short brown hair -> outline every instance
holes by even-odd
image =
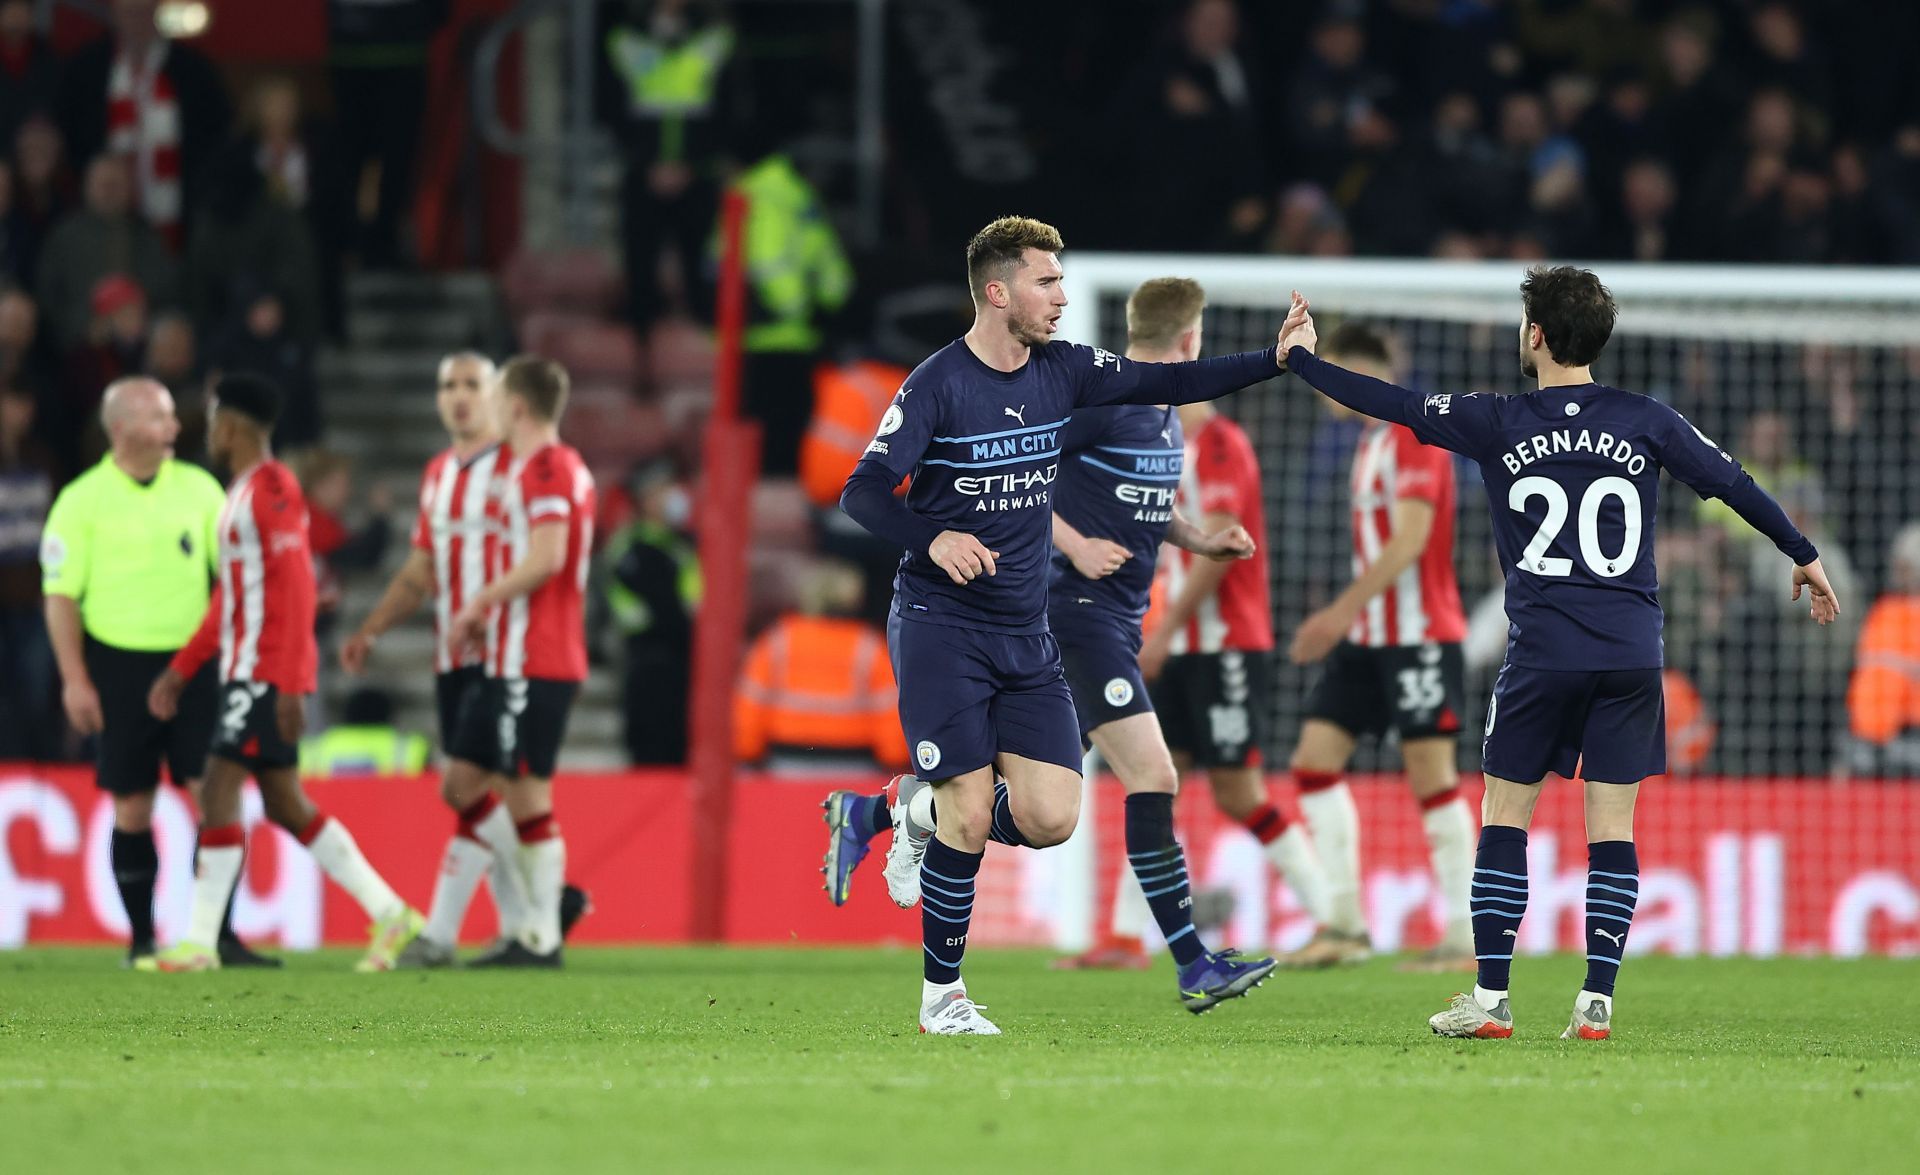
[[[1392,353],[1385,336],[1367,324],[1356,320],[1350,320],[1340,324],[1319,347],[1324,354],[1369,361],[1388,368],[1392,365]]]
[[[1197,323],[1206,306],[1206,293],[1197,281],[1182,277],[1161,277],[1142,282],[1129,298],[1125,309],[1129,344],[1150,348],[1164,348],[1174,343],[1179,336]]]
[[[555,361],[532,355],[522,355],[509,360],[500,371],[502,392],[520,396],[535,416],[545,422],[556,422],[564,410],[571,382],[566,370]]]
[[[1520,286],[1526,321],[1542,328],[1551,358],[1565,367],[1585,367],[1598,359],[1614,328],[1618,309],[1610,292],[1591,271],[1567,266],[1531,268]]]
[[[1053,226],[1031,218],[1016,216],[1006,216],[994,220],[976,233],[969,243],[966,252],[968,283],[973,300],[978,303],[984,300],[985,287],[991,280],[1003,280],[1023,262],[1024,252],[1030,248],[1057,254],[1065,248],[1060,233]]]

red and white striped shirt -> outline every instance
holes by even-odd
[[[1452,560],[1455,522],[1455,477],[1450,455],[1444,450],[1423,445],[1411,430],[1398,424],[1375,423],[1359,439],[1351,476],[1353,573],[1356,578],[1373,565],[1393,531],[1393,507],[1398,500],[1416,500],[1430,503],[1436,511],[1432,529],[1419,558],[1400,573],[1388,588],[1367,602],[1348,634],[1353,643],[1367,647],[1400,647],[1463,641],[1466,625]]]
[[[561,567],[530,594],[513,599],[498,608],[490,619],[486,669],[489,676],[508,679],[584,680],[587,674],[584,599],[595,513],[596,493],[593,479],[578,451],[563,443],[553,441],[522,457],[503,444],[495,469],[505,469],[491,513],[494,536],[489,580],[500,577],[527,557],[535,525],[559,521],[566,526],[565,556]]]
[[[1261,479],[1253,448],[1239,425],[1217,414],[1186,438],[1184,467],[1174,503],[1183,515],[1199,524],[1206,514],[1231,514],[1257,540],[1266,533]],[[1169,648],[1172,654],[1271,650],[1274,645],[1267,562],[1264,555],[1232,563],[1214,594],[1201,602],[1192,619],[1172,636]],[[1167,600],[1176,598],[1198,556],[1176,548],[1164,563],[1168,570]]]
[[[430,460],[421,479],[418,512],[411,545],[431,555],[435,578],[436,673],[482,663],[482,651],[474,647],[456,648],[451,638],[452,622],[472,595],[487,584],[492,542],[486,509],[502,447],[495,443],[463,461],[451,447]]]
[[[200,629],[172,661],[172,668],[188,679],[218,650],[221,682],[250,682],[271,685],[287,694],[308,694],[316,689],[317,651],[314,632],[316,596],[307,507],[296,478],[283,464],[269,459],[238,475],[230,486],[219,522],[219,579]]]

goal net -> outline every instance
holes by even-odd
[[[1842,950],[1833,902],[1867,901],[1862,942],[1901,932],[1887,918],[1910,919],[1909,949],[1920,949],[1920,869],[1896,841],[1920,825],[1920,788],[1875,782],[1920,774],[1915,746],[1848,711],[1863,621],[1873,601],[1898,587],[1894,549],[1903,527],[1920,520],[1920,274],[1908,271],[1596,264],[1622,309],[1596,378],[1667,401],[1742,461],[1816,543],[1846,611],[1837,625],[1821,630],[1788,600],[1788,562],[1726,510],[1669,481],[1660,501],[1658,553],[1666,625],[1671,776],[1646,792],[1641,841],[1651,867],[1666,852],[1692,890],[1674,897],[1683,927],[1669,941],[1636,926],[1637,948],[1715,951]],[[1206,354],[1270,346],[1293,288],[1310,296],[1323,339],[1342,319],[1357,318],[1385,331],[1395,347],[1399,382],[1422,391],[1518,393],[1519,264],[1133,255],[1072,255],[1066,260],[1070,303],[1060,336],[1118,351],[1125,347],[1124,299],[1142,279],[1190,276],[1207,288]],[[1277,799],[1290,809],[1295,798],[1285,770],[1315,670],[1288,665],[1283,649],[1301,621],[1349,581],[1348,469],[1360,425],[1333,420],[1319,396],[1289,376],[1220,402],[1252,439],[1262,467],[1277,654],[1266,758]],[[1106,920],[1116,870],[1124,867],[1118,788],[1090,789],[1086,832],[1050,862],[1034,854],[985,902],[998,937],[1081,944]],[[1365,895],[1379,946],[1421,945],[1436,934],[1419,817],[1398,775],[1397,747],[1364,745],[1354,763],[1362,812]],[[1241,947],[1286,945],[1307,931],[1249,837],[1223,825],[1198,785],[1178,805],[1197,885],[1231,895],[1232,918],[1217,937]],[[1455,563],[1468,616],[1468,730],[1477,732],[1505,638],[1501,580],[1477,467],[1459,460]],[[1544,841],[1565,870],[1585,867],[1576,789],[1562,787],[1541,809],[1535,871]],[[1840,891],[1877,859],[1886,908]],[[1879,816],[1817,832],[1836,810],[1870,799]],[[1478,782],[1479,739],[1461,739],[1462,780]],[[1543,950],[1557,942],[1551,913],[1530,945]],[[1828,928],[1802,942],[1799,922]]]

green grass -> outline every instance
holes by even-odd
[[[1250,997],[1197,1019],[1176,1007],[1170,974],[1052,974],[1039,954],[980,951],[969,957],[970,987],[1008,1034],[998,1039],[924,1038],[914,1030],[918,958],[907,951],[664,950],[575,951],[564,974],[353,975],[339,952],[293,958],[286,972],[171,977],[123,973],[108,951],[38,950],[0,955],[0,1147],[6,1171],[476,1171],[880,1170],[970,1173],[1187,1170],[1220,1164],[1251,1169],[1645,1174],[1652,1171],[1879,1171],[1909,1169],[1920,1140],[1920,1049],[1914,1030],[1915,962],[1631,960],[1610,1043],[1558,1041],[1581,965],[1574,958],[1522,959],[1517,969],[1518,1036],[1507,1042],[1440,1042],[1423,1022],[1455,987],[1454,977],[1403,976],[1381,961],[1353,971],[1277,977]]]

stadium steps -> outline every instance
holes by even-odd
[[[372,609],[388,577],[406,559],[420,469],[444,445],[433,394],[436,365],[445,352],[471,347],[496,354],[503,321],[495,282],[485,273],[450,274],[356,274],[348,280],[348,324],[352,344],[323,351],[317,369],[327,417],[327,445],[354,458],[358,484],[383,484],[393,496],[394,538],[381,571],[352,577],[344,587],[341,616],[355,624]],[[338,716],[347,694],[364,683],[386,690],[394,698],[397,726],[431,735],[435,729],[432,664],[433,638],[431,612],[425,607],[383,638],[364,681],[348,678],[336,668],[337,634],[324,651],[321,688],[327,716]],[[573,770],[623,766],[617,669],[596,666],[575,707],[561,764]]]

